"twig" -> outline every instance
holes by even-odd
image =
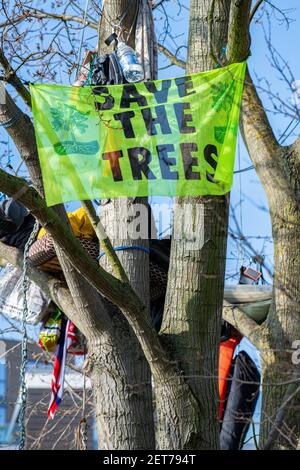
[[[180,59],[179,59],[170,51],[163,45],[159,43],[158,42],[158,47],[159,51],[163,53],[171,62],[171,63],[180,67],[184,69],[186,68],[186,62]]]
[[[249,21],[250,24],[253,19],[257,11],[261,5],[265,0],[258,0],[254,6],[250,14]]]
[[[17,75],[15,71],[11,66],[6,58],[2,49],[0,49],[0,62],[4,70],[4,80],[11,84],[22,98],[27,105],[31,108],[31,98],[30,93],[23,83],[22,82]]]
[[[288,387],[285,394],[281,405],[278,410],[272,427],[267,440],[262,450],[270,450],[274,445],[279,435],[280,434],[284,436],[281,430],[283,423],[285,417],[288,411],[288,405],[294,400],[296,395],[300,392],[300,388],[297,384],[297,379],[299,376],[300,371],[299,366],[294,369],[292,376],[292,380],[294,380]]]
[[[226,301],[224,301],[223,306],[223,318],[229,323],[236,328],[239,332],[245,336],[259,348],[261,340],[261,335],[262,327],[240,310],[241,304],[233,305]]]

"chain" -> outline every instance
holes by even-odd
[[[22,330],[22,357],[20,371],[20,397],[21,403],[19,417],[18,421],[20,433],[19,450],[24,450],[26,439],[25,416],[26,411],[27,395],[26,377],[27,355],[27,346],[28,340],[26,324],[28,313],[27,297],[28,285],[27,270],[28,272],[28,256],[29,250],[33,242],[34,242],[39,229],[39,223],[36,221],[32,231],[24,249],[23,262],[22,288],[23,292],[23,305]]]
[[[84,339],[84,353],[83,374],[83,389],[82,410],[82,418],[80,424],[80,428],[81,446],[82,450],[87,450],[87,443],[88,439],[87,432],[86,408],[86,371],[85,367],[86,351],[86,339]]]
[[[83,384],[82,407],[82,413],[80,422],[77,429],[76,442],[76,446],[78,450],[87,450],[88,438],[87,431],[88,427],[86,417],[86,372],[84,364],[85,363],[86,353],[86,342],[84,345],[84,352],[83,375]]]

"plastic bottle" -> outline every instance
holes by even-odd
[[[129,82],[141,82],[144,78],[144,73],[142,65],[138,61],[135,51],[132,48],[121,41],[118,41],[116,51],[117,56],[125,78]]]

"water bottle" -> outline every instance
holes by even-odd
[[[144,73],[142,65],[138,61],[135,51],[132,48],[121,41],[118,41],[116,52],[117,56],[125,78],[129,82],[141,82],[144,78]]]

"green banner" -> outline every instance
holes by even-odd
[[[236,139],[246,63],[242,62],[207,72],[189,75],[179,78],[122,85],[76,87],[44,84],[30,86],[32,98],[35,131],[47,202],[49,206],[63,202],[101,198],[148,196],[177,196],[218,195],[228,193],[232,185]]]

